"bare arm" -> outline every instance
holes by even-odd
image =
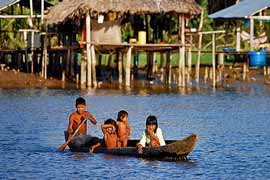
[[[131,129],[129,125],[127,125],[127,134],[129,137],[131,133]]]
[[[152,146],[160,146],[160,142],[158,137],[155,135],[153,131],[149,131],[149,129],[147,132],[150,137],[151,140],[150,143]]]
[[[86,111],[86,113],[85,118],[90,120],[92,124],[96,125],[97,121],[96,120],[92,114],[90,112]]]
[[[105,125],[101,125],[101,128],[104,135],[107,133],[106,129],[109,128],[113,128],[114,131],[115,129],[115,127],[111,124],[103,124]]]
[[[72,113],[69,118],[69,122],[67,130],[69,135],[69,138],[72,137],[73,129],[72,128],[74,119],[73,121]]]

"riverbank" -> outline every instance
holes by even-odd
[[[0,70],[0,88],[76,88],[76,84],[75,83],[65,82],[60,80],[54,79],[49,79],[45,80],[39,76],[38,75],[20,72],[18,72],[14,70]]]
[[[63,81],[55,79],[50,78],[46,80],[39,76],[35,74],[26,73],[20,72],[13,70],[0,70],[0,88],[49,88],[64,89],[73,88],[77,89],[84,88],[74,82],[67,81]],[[223,74],[224,72],[224,78],[222,84],[217,83],[217,87],[220,87],[237,84],[239,85],[239,81],[242,85],[246,84],[255,83],[259,85],[268,85],[270,84],[269,80],[264,77],[262,69],[250,69],[246,80],[243,82],[241,70],[237,70],[228,68],[225,68]],[[149,81],[147,80],[137,80],[132,82],[132,89],[142,89],[151,87],[152,88],[162,90],[162,91],[167,89],[164,84],[158,80]],[[98,82],[98,88],[111,89],[122,89],[122,85],[120,85],[116,82],[112,82],[104,81],[102,82]],[[210,78],[206,79],[204,77],[204,70],[202,69],[200,74],[201,81],[205,80],[206,81],[203,86],[211,85],[212,80]],[[191,86],[195,86],[195,82],[193,81]]]

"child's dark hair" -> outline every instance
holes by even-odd
[[[118,112],[117,121],[122,121],[122,119],[126,116],[128,116],[128,113],[126,111],[122,110]]]
[[[151,115],[147,117],[146,122],[146,126],[149,125],[156,125],[156,127],[154,131],[156,134],[157,127],[158,129],[158,124],[156,116]]]
[[[106,124],[110,124],[116,127],[117,127],[116,122],[116,121],[112,119],[108,119],[103,123]]]
[[[82,104],[82,105],[86,105],[86,100],[84,98],[80,97],[76,99],[76,108],[77,106],[77,105]]]

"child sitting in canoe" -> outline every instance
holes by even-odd
[[[128,124],[128,113],[126,111],[122,110],[118,112],[117,123],[117,127],[118,143],[118,147],[127,147],[127,143],[129,139],[131,132],[131,130]]]
[[[157,147],[161,146],[166,145],[163,136],[162,131],[158,126],[158,124],[156,116],[153,116],[151,115],[147,117],[146,124],[146,128],[142,135],[142,139],[141,137],[139,144],[138,142],[137,147],[139,153],[142,153],[142,148],[147,146],[152,147]]]
[[[67,127],[68,138],[67,142],[58,148],[58,151],[63,151],[66,147],[68,145],[73,148],[79,149],[80,147],[87,146],[94,146],[94,145],[99,143],[98,138],[87,134],[87,124],[86,120],[90,120],[92,124],[96,125],[97,121],[96,120],[92,114],[86,110],[86,101],[84,98],[80,97],[78,98],[77,98],[75,103],[76,109],[76,111],[72,112],[70,116],[69,115],[69,120],[68,129]],[[91,149],[88,150],[91,151]]]
[[[116,121],[112,119],[107,119],[101,127],[104,137],[104,142],[106,146],[108,149],[112,148],[116,148],[118,145],[118,138],[116,130]]]

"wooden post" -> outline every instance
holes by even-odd
[[[166,82],[169,86],[171,83],[171,65],[172,55],[170,51],[166,52]]]
[[[247,66],[246,61],[243,65],[243,80],[246,80],[247,74]]]
[[[122,52],[118,52],[120,53],[118,60],[118,80],[119,84],[122,84],[123,80],[122,73],[123,75],[123,53]]]
[[[47,35],[47,31],[45,34],[44,40],[43,51],[42,66],[42,76],[46,81],[47,77],[47,44],[48,40]]]
[[[213,87],[217,86],[216,85],[216,57],[215,59],[216,51],[216,46],[215,37],[215,33],[213,33],[212,36],[212,62],[213,76]]]
[[[75,57],[75,52],[73,48],[71,48],[71,52],[69,53],[71,53],[70,58],[71,56],[70,61],[70,68],[71,66],[70,71],[70,75],[72,78],[72,80],[75,76],[74,71]]]
[[[71,56],[71,48],[69,47],[68,46],[66,54],[66,58],[63,58],[63,61],[65,61],[64,65],[65,63],[65,68],[63,68],[62,76],[62,80],[65,81],[65,74],[67,73],[68,75],[69,71],[69,66],[70,68],[69,64]]]
[[[185,46],[185,20],[184,16],[179,16],[179,28],[180,34],[181,40],[180,38],[181,46],[179,48],[179,65],[178,70],[179,68],[178,82],[178,86],[186,87],[185,86]]]
[[[31,19],[32,21],[33,13],[33,4],[32,0],[30,0],[30,11]]]
[[[240,33],[241,30],[239,21],[235,22],[237,23],[236,36],[236,51],[240,51],[241,47],[241,36],[240,35],[241,31]]]
[[[43,24],[44,16],[44,0],[41,0],[41,24]]]
[[[154,74],[158,72],[158,68],[157,59],[157,53],[154,53],[153,62],[153,70]]]
[[[34,73],[34,31],[32,31],[31,34],[31,73]]]
[[[251,16],[250,19],[250,50],[253,51],[254,49],[254,41],[253,43],[254,37],[254,20]]]
[[[178,86],[181,86],[182,82],[183,79],[181,75],[183,74],[181,74],[182,68],[182,66],[181,57],[182,59],[181,54],[181,47],[179,47],[179,53],[178,68]]]
[[[209,73],[208,66],[206,66],[205,69],[205,74],[204,79],[205,83],[206,83],[209,77],[208,75]]]
[[[219,71],[217,72],[219,72],[218,79],[219,83],[222,79],[222,75],[224,66],[224,53],[219,53],[218,55],[219,69],[218,67]]]
[[[81,75],[80,84],[84,86],[85,86],[86,82],[86,71],[87,61],[88,51],[87,53],[84,49],[82,58],[81,63]]]
[[[25,57],[26,71],[28,73],[29,73],[28,58],[27,45],[28,47],[27,35],[27,31],[23,31],[24,43],[25,52],[25,56],[23,57]]]
[[[192,45],[192,35],[190,35],[190,46],[188,50],[188,67],[187,82],[189,87],[191,84],[191,79],[190,76],[191,78],[192,66],[192,51],[191,53]]]
[[[92,64],[91,57],[91,21],[90,12],[88,12],[86,18],[86,43],[87,59],[87,86],[90,87],[92,86],[92,75],[91,70],[92,66],[91,62]]]
[[[130,87],[130,70],[131,62],[131,58],[132,48],[134,47],[129,47],[127,53],[126,69],[125,72],[126,72],[125,75],[125,85],[128,87]]]
[[[199,84],[200,72],[200,60],[201,54],[202,38],[202,33],[199,33],[198,52],[197,62],[196,67],[196,83]],[[202,28],[203,24],[203,21],[204,11],[202,10],[200,18],[200,22],[198,30],[200,32]]]
[[[93,87],[97,87],[96,74],[96,62],[95,49],[93,44],[91,47],[91,55],[92,59],[91,57],[92,61],[92,76],[93,80],[92,78]]]
[[[181,22],[181,55],[182,71],[182,87],[185,87],[185,17],[183,16],[181,16],[182,21]]]
[[[164,53],[162,52],[160,52],[160,71],[161,75],[160,80],[162,83],[164,79],[164,66],[163,68],[164,60]]]

